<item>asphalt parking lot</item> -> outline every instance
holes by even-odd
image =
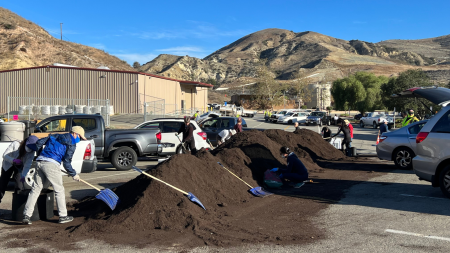
[[[318,217],[314,220],[317,226],[327,231],[327,238],[311,244],[299,246],[251,245],[225,250],[235,252],[381,252],[447,252],[450,247],[450,233],[448,229],[450,210],[450,199],[445,198],[438,188],[431,187],[429,183],[418,180],[417,176],[411,171],[395,170],[393,162],[385,162],[392,167],[392,171],[386,174],[358,184],[350,188],[342,199],[321,212]],[[96,172],[87,174],[81,174],[82,178],[100,188],[113,188],[139,175],[136,171],[117,171],[109,163],[100,163]],[[374,155],[377,129],[355,127],[353,145],[358,148],[358,154]],[[64,182],[67,201],[79,200],[86,196],[96,195],[96,191],[81,183],[65,177]],[[245,118],[249,128],[280,129],[287,131],[294,131],[293,125],[266,123],[261,116],[253,118]],[[10,216],[11,204],[11,192],[8,192],[0,205],[0,210],[6,219]],[[99,252],[127,251],[132,249],[105,245],[97,243],[94,248]],[[150,169],[158,163],[153,157],[139,160],[137,166],[142,169]],[[0,225],[1,232],[0,237],[10,229],[9,224],[3,221]],[[193,252],[208,252],[215,249],[205,248],[193,249]],[[315,131],[320,131],[318,126],[300,126]],[[148,249],[139,250],[133,249],[134,252],[148,252]],[[331,126],[333,133],[337,132],[337,127]],[[0,244],[0,248],[6,249],[5,245]],[[170,247],[162,250],[171,251]]]

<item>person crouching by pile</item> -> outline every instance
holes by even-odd
[[[342,152],[343,150],[344,144],[348,153],[351,147],[351,141],[352,141],[350,132],[350,128],[345,124],[344,120],[340,119],[339,119],[337,123],[339,127],[339,131],[332,137],[335,137],[342,132],[344,135],[344,137],[342,143]]]
[[[280,148],[280,154],[282,158],[287,158],[287,168],[274,168],[270,170],[273,172],[278,172],[281,180],[286,184],[295,188],[299,188],[304,185],[304,181],[308,179],[308,172],[305,166],[295,154],[295,153],[291,151],[288,147],[284,146]]]

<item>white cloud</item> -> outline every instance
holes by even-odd
[[[128,62],[130,65],[137,61],[138,62],[141,64],[144,64],[152,60],[159,55],[155,54],[151,54],[153,53],[145,54],[132,53],[128,54],[116,54],[114,55]]]

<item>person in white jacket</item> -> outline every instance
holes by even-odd
[[[31,136],[23,141],[15,141],[10,144],[4,153],[3,156],[2,170],[0,178],[0,203],[3,198],[9,181],[12,175],[14,174],[13,178],[15,179],[16,185],[16,189],[20,190],[24,190],[24,181],[25,177],[30,169],[35,156],[35,152],[26,145],[32,145],[36,143],[38,139],[36,136]]]

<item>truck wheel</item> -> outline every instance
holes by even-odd
[[[440,188],[442,192],[446,197],[450,198],[450,165],[447,165],[441,172],[439,178],[439,182]]]
[[[364,128],[364,124],[363,121],[360,121],[360,127],[363,128]]]
[[[373,125],[373,129],[377,129],[377,124],[374,120]]]
[[[291,119],[290,121],[289,119],[288,124],[292,124],[293,123]]]
[[[305,123],[306,126],[309,126],[309,123]]]
[[[250,117],[253,118],[254,116],[255,115],[251,114]]]
[[[132,148],[128,147],[120,147],[114,151],[111,157],[111,162],[114,167],[118,170],[121,171],[130,170],[137,162],[137,155],[135,151]]]

